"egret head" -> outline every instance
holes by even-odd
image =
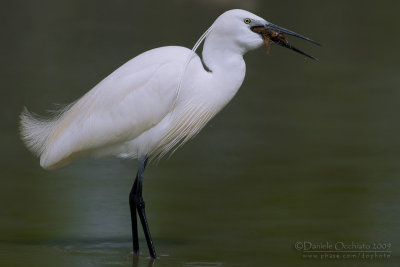
[[[234,9],[226,12],[219,16],[215,22],[214,22],[212,31],[210,34],[214,40],[216,39],[219,44],[239,51],[243,54],[248,51],[259,47],[264,43],[268,46],[271,42],[287,48],[313,59],[315,58],[292,46],[286,39],[285,34],[297,37],[308,41],[318,45],[320,44],[307,37],[273,24],[254,14],[244,10]]]
[[[243,53],[250,50],[260,47],[263,43],[263,39],[261,35],[256,33],[251,30],[251,26],[259,25],[263,25],[267,22],[262,18],[245,10],[235,9],[227,11],[218,17],[214,23],[212,31],[210,35],[212,35],[213,39],[218,39],[218,43],[226,47],[230,47],[236,49],[243,50]]]

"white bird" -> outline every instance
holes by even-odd
[[[27,147],[39,157],[41,166],[45,169],[53,169],[66,164],[78,157],[85,155],[104,156],[138,159],[139,165],[137,175],[129,196],[132,224],[133,250],[136,254],[139,248],[136,215],[136,210],[142,223],[151,258],[157,258],[147,223],[142,195],[143,174],[148,160],[163,156],[168,152],[173,151],[193,137],[234,97],[243,82],[246,68],[243,56],[246,52],[261,46],[265,40],[287,47],[309,57],[312,57],[291,46],[286,40],[283,34],[293,35],[317,44],[313,40],[273,24],[245,10],[231,10],[221,14],[199,40],[193,50],[177,46],[170,46],[153,49],[143,53],[132,59],[116,70],[78,100],[59,112],[55,117],[48,119],[39,118],[24,109],[21,115],[21,136]],[[195,53],[197,46],[204,40],[202,59]]]

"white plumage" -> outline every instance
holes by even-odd
[[[199,56],[187,48],[170,46],[150,50],[130,60],[108,76],[76,102],[70,105],[52,119],[41,119],[31,114],[25,109],[21,115],[21,135],[27,146],[40,157],[40,165],[46,169],[56,168],[69,162],[79,156],[90,154],[97,156],[114,156],[135,158],[146,155],[150,157],[163,156],[172,149],[184,143],[198,133],[212,117],[224,107],[235,94],[242,83],[245,73],[245,64],[242,56],[247,50],[260,46],[263,42],[261,36],[249,30],[243,19],[249,17],[257,21],[266,22],[261,18],[242,10],[231,10],[220,16],[206,35],[203,50],[203,61],[210,71],[204,68]]]
[[[191,50],[175,47],[166,47],[148,51],[131,60],[112,73],[81,98],[69,107],[53,120],[47,121],[37,119],[25,111],[22,115],[22,133],[27,143],[34,151],[40,155],[42,168],[52,168],[71,160],[76,156],[95,152],[100,153],[99,149],[105,149],[111,151],[111,147],[124,145],[159,123],[171,110],[176,94],[176,89],[178,85],[178,78],[183,68],[184,62]],[[130,151],[133,156],[139,151]],[[177,59],[176,55],[181,55]]]
[[[161,157],[173,149],[176,149],[198,133],[214,115],[220,111],[232,98],[242,84],[245,74],[245,63],[242,57],[247,51],[261,46],[264,38],[315,60],[315,58],[290,45],[283,33],[301,38],[316,44],[319,44],[309,38],[273,24],[249,12],[242,10],[231,10],[222,14],[197,42],[193,50],[175,46],[163,47],[147,51],[127,62],[107,77],[81,98],[63,110],[52,119],[41,119],[24,110],[21,115],[21,136],[28,148],[40,157],[41,166],[46,169],[56,168],[82,155],[91,154],[97,156],[113,156],[135,158],[143,157],[150,158]],[[202,56],[203,63],[195,51],[198,46],[204,40]]]

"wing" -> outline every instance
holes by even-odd
[[[41,165],[45,168],[53,168],[66,163],[76,157],[91,151],[131,140],[158,123],[169,113],[173,106],[176,96],[176,91],[184,64],[191,50],[181,47],[163,47],[146,52],[136,57],[122,66],[107,77],[81,98],[64,111],[57,119],[50,121],[52,127],[43,127],[49,133],[43,144],[41,156]]]

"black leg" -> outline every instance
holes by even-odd
[[[129,196],[129,202],[131,217],[132,234],[133,250],[134,254],[137,254],[139,250],[139,242],[138,237],[137,220],[136,210],[135,197],[135,192],[136,192],[138,176],[136,176],[136,178],[130,193]]]
[[[137,253],[139,248],[138,237],[137,224],[137,220],[136,211],[137,211],[142,225],[146,240],[150,255],[152,258],[156,258],[156,255],[150,232],[147,221],[145,211],[145,203],[142,196],[142,190],[143,174],[146,167],[147,162],[148,158],[139,158],[139,166],[136,178],[133,186],[130,193],[129,200],[131,212],[132,229],[133,245],[133,249],[134,253]]]

